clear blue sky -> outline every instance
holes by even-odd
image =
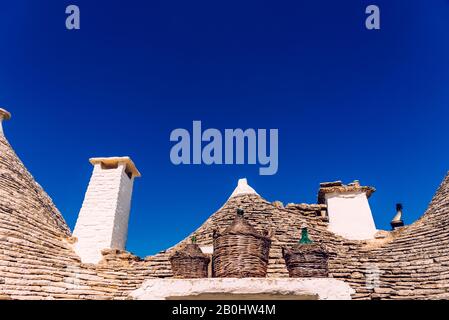
[[[127,249],[141,256],[151,254],[175,244],[196,228],[226,201],[239,178],[245,177],[262,196],[271,201],[315,203],[319,182],[335,180],[350,182],[355,179],[378,188],[370,201],[378,228],[388,228],[397,202],[404,203],[405,221],[410,224],[422,214],[449,167],[449,0],[417,1],[242,1],[89,1],[18,0],[2,2],[0,14],[0,105],[13,112],[13,120],[5,125],[8,138],[29,169],[54,200],[73,230],[91,172],[90,157],[124,155],[132,157],[144,176],[135,183]],[[200,120],[208,128],[279,128],[279,172],[273,176],[258,176],[258,166],[173,166],[169,160],[170,132],[176,128],[190,128],[193,120]],[[381,7],[381,31],[369,31],[364,28],[365,9],[371,3]],[[65,6],[76,3],[81,8],[81,31],[65,30]]]

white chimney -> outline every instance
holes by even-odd
[[[364,240],[373,239],[377,231],[369,204],[368,199],[375,191],[374,187],[360,186],[360,182],[356,181],[347,185],[343,185],[341,181],[335,182],[321,183],[318,198],[318,203],[325,203],[327,206],[329,221],[328,229],[338,235],[351,240]]]
[[[0,135],[3,136],[4,136],[3,128],[2,126],[2,122],[5,120],[9,120],[11,117],[11,115],[7,110],[0,108]]]
[[[124,250],[126,244],[131,200],[134,178],[141,176],[133,162],[129,157],[115,157],[113,158],[92,158],[90,161],[94,168],[84,200],[73,234],[78,239],[74,245],[74,249],[84,263],[98,263],[102,258],[101,250],[106,249],[117,249]]]

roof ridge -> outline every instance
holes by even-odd
[[[17,155],[8,141],[5,137],[0,135],[0,182],[3,186],[0,190],[2,201],[3,210],[13,210],[25,214],[26,207],[15,198],[15,194],[17,194],[17,187],[20,186],[20,193],[28,198],[33,198],[33,208],[28,208],[32,211],[38,213],[41,223],[47,222],[51,224],[52,229],[58,230],[61,236],[71,236],[70,230],[60,211],[57,209],[52,200],[42,187],[34,178]]]

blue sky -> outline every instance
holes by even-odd
[[[241,177],[246,177],[259,194],[271,201],[315,203],[319,182],[337,180],[349,182],[355,179],[378,188],[370,201],[378,228],[388,228],[397,202],[403,202],[406,222],[411,223],[422,214],[449,167],[449,144],[447,123],[449,112],[449,0],[417,1],[244,1],[83,1],[18,1],[1,3],[0,22],[0,105],[12,112],[13,120],[5,125],[8,139],[29,169],[54,200],[73,230],[91,172],[90,157],[124,155],[132,157],[144,177],[136,181],[129,227],[128,249],[141,256],[149,255],[172,245],[184,238],[224,203]],[[170,161],[170,132],[176,128],[191,128],[193,120],[201,120],[204,128],[279,128],[279,172],[273,176],[258,176],[258,166],[173,166]],[[375,3],[381,8],[381,31],[369,31],[364,28],[365,7]],[[75,3],[81,8],[81,31],[65,30],[65,7]]]

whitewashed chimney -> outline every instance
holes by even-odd
[[[328,229],[338,235],[351,240],[364,240],[373,239],[377,231],[368,200],[371,194],[375,192],[374,188],[366,186],[360,186],[360,182],[356,181],[347,185],[343,185],[341,181],[335,182],[321,183],[318,198],[318,203],[325,203],[327,207],[329,222]]]
[[[3,136],[4,136],[3,128],[2,126],[2,122],[5,120],[9,120],[11,117],[11,115],[7,110],[0,108],[0,135]]]
[[[117,249],[124,250],[126,244],[132,192],[134,179],[141,176],[133,162],[129,157],[114,157],[112,158],[92,158],[90,161],[94,168],[76,224],[73,234],[77,239],[74,245],[75,251],[84,263],[98,263],[102,258],[101,251],[105,249]]]

